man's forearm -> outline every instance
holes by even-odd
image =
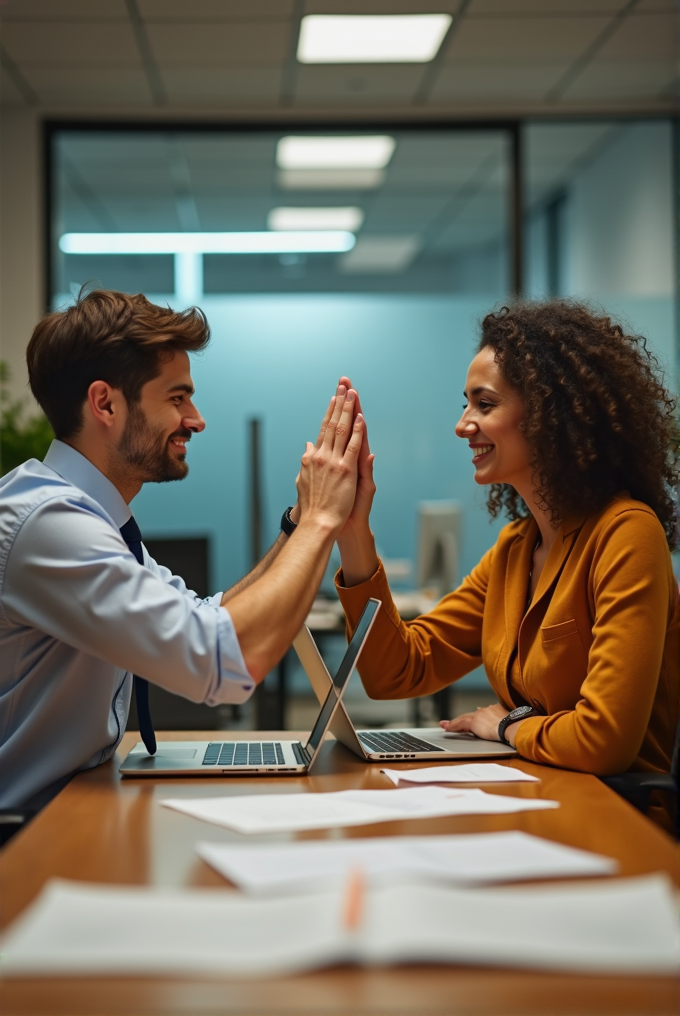
[[[288,538],[285,534],[280,533],[277,539],[264,556],[254,567],[250,572],[231,587],[223,594],[221,603],[224,604],[238,594],[242,592],[263,576],[265,572],[269,569],[287,542]]]
[[[297,531],[289,538],[284,537],[280,548],[265,573],[230,598],[228,606],[247,668],[257,682],[261,681],[287,650],[304,622],[324,574],[336,534],[328,528],[309,522],[301,523]]]

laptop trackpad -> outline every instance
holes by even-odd
[[[197,753],[197,749],[191,748],[182,748],[160,747],[160,745],[154,757],[155,758],[168,758],[176,760],[187,760],[194,759]]]

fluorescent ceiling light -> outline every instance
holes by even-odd
[[[281,169],[382,169],[389,163],[396,145],[395,139],[386,135],[362,135],[358,136],[288,136],[280,139],[277,146],[276,162]]]
[[[308,15],[302,19],[297,54],[298,61],[307,64],[428,62],[434,58],[452,21],[451,14],[435,14],[409,15]]]
[[[381,186],[385,178],[385,173],[383,169],[282,169],[277,172],[277,185],[283,190],[370,190]]]
[[[421,237],[417,235],[403,235],[399,236],[368,236],[359,238],[353,250],[338,259],[338,266],[340,271],[347,274],[362,273],[372,273],[389,274],[402,272],[407,269],[422,247]]]
[[[59,247],[66,254],[197,254],[326,253],[350,251],[354,245],[356,237],[350,232],[345,230],[303,231],[203,233],[66,233],[60,238]]]
[[[361,227],[365,215],[360,207],[278,207],[271,210],[268,217],[267,224],[270,230],[292,231],[297,230],[344,230],[355,232]]]

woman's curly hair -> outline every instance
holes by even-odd
[[[584,304],[564,300],[519,304],[484,317],[479,350],[491,346],[504,379],[521,395],[527,411],[520,427],[530,447],[537,503],[549,512],[554,525],[567,517],[601,510],[614,494],[624,490],[653,509],[663,526],[671,549],[676,541],[677,426],[674,414],[675,402],[662,383],[662,372],[644,337],[626,334],[610,317],[596,314]],[[493,484],[486,505],[493,518],[504,509],[510,520],[527,516],[528,508],[514,488],[506,484]]]

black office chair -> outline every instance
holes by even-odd
[[[662,791],[671,796],[674,808],[674,827],[676,839],[680,840],[680,720],[677,726],[670,774],[652,773],[627,773],[601,777],[602,781],[640,811],[646,813],[649,807],[651,794],[655,791]]]

